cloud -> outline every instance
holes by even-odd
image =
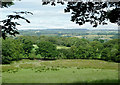
[[[100,29],[104,28],[109,29],[113,28],[116,29],[118,28],[116,24],[112,24],[110,23],[106,26],[101,26],[103,25],[96,27],[98,28],[93,28],[89,23],[83,24],[85,25],[80,26],[74,22],[72,22],[70,21],[71,17],[71,14],[69,13],[64,13],[64,7],[65,9],[66,5],[61,5],[53,6],[49,5],[43,6],[41,2],[42,1],[36,0],[23,0],[19,1],[14,1],[15,5],[11,6],[12,7],[0,9],[0,13],[2,13],[2,16],[0,16],[1,17],[3,17],[0,19],[5,19],[6,15],[11,14],[13,14],[13,11],[29,11],[33,13],[35,15],[25,15],[23,16],[31,21],[31,23],[30,24],[26,23],[24,22],[26,21],[20,20],[19,19],[19,23],[21,23],[21,26],[18,27],[18,29],[34,29],[32,28],[41,29],[47,29],[45,28],[52,29],[57,29],[61,28],[68,29],[73,28],[73,29],[77,28],[84,29],[84,28],[91,29]]]

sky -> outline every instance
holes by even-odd
[[[71,13],[64,13],[64,9],[66,8],[66,5],[59,5],[57,4],[56,6],[46,5],[43,6],[42,4],[42,0],[25,0],[17,1],[19,0],[14,0],[15,5],[13,5],[8,8],[1,8],[0,11],[0,21],[7,18],[6,16],[11,14],[15,14],[12,12],[18,11],[16,12],[25,11],[29,11],[33,13],[33,15],[21,15],[23,16],[29,20],[30,20],[31,23],[28,23],[23,20],[21,20],[17,21],[22,25],[16,27],[20,30],[21,29],[118,29],[118,28],[117,24],[110,23],[107,25],[100,25],[96,28],[93,28],[89,23],[83,24],[85,25],[80,26],[74,22],[70,21],[71,19]]]

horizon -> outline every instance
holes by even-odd
[[[71,28],[60,28],[54,29],[56,28],[52,29],[52,28],[47,29],[49,28],[44,29],[46,28],[42,29],[38,29],[32,28],[34,29],[17,29],[20,30],[113,30],[118,31],[118,29],[113,29],[115,28],[109,29],[86,29],[82,28],[82,29],[77,28],[71,29],[73,28],[69,29]]]

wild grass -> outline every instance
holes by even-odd
[[[69,60],[71,59],[65,59],[67,60],[61,59],[63,60],[49,61],[45,62],[47,61],[39,63],[42,65],[50,66],[59,67],[66,67],[67,68],[71,67],[75,67],[78,68],[76,67],[81,68],[92,68],[107,69],[114,69],[118,70],[118,63],[110,62],[108,62],[100,60],[92,60],[78,59],[73,59]]]
[[[2,79],[4,83],[76,83],[87,82],[89,83],[94,82],[99,83],[100,81],[105,82],[118,82],[118,63],[110,62],[99,60],[94,60],[76,59],[63,59],[59,60],[53,60],[49,61],[37,60],[23,60],[15,62],[9,65],[6,65],[2,66],[3,70],[3,74]],[[17,71],[14,71],[15,70]]]
[[[116,80],[116,81],[118,80],[117,71],[113,70],[103,69],[96,69],[86,68],[82,69],[70,68],[64,69],[66,68],[61,68],[60,70],[56,71],[50,70],[44,71],[40,71],[36,70],[38,71],[36,72],[30,69],[23,69],[13,74],[14,73],[3,73],[3,82],[6,83],[69,83],[84,82],[88,82],[88,83],[93,81],[106,80]]]
[[[2,66],[2,72],[4,72],[13,73],[18,72],[19,67],[18,69],[18,67],[10,66]]]
[[[60,68],[64,67],[63,68],[75,67],[78,68],[76,67],[81,68],[95,68],[99,69],[97,68],[102,69],[111,69],[118,70],[118,63],[113,62],[109,62],[100,60],[92,60],[88,59],[90,60],[86,59],[67,59],[53,60],[47,60],[49,61],[43,60],[32,60],[24,59],[20,61],[17,61],[16,63],[16,61],[11,64],[11,65],[16,66],[21,66],[23,63],[24,67],[26,65],[28,65],[32,67],[42,66],[53,67],[62,67]]]
[[[35,65],[33,64],[21,64],[20,63],[19,68],[27,69],[35,67]]]

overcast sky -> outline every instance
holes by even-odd
[[[98,28],[94,28],[88,23],[84,24],[86,25],[78,26],[80,25],[76,24],[75,23],[70,21],[71,17],[71,14],[69,13],[64,13],[64,8],[67,6],[63,5],[59,5],[55,6],[47,5],[43,6],[41,1],[43,0],[25,0],[17,1],[18,0],[14,1],[15,3],[15,5],[12,5],[12,6],[8,8],[4,8],[0,9],[0,14],[3,14],[1,15],[0,16],[0,20],[5,19],[6,17],[6,15],[13,14],[14,11],[20,12],[21,11],[29,11],[33,13],[35,15],[21,15],[23,16],[32,22],[30,24],[25,22],[24,20],[19,20],[19,24],[20,22],[21,26],[18,26],[18,29],[34,29],[32,28],[37,29],[77,29],[75,28],[80,29],[118,29],[118,28],[117,24],[108,23],[110,24],[103,26],[103,25],[96,27]]]

